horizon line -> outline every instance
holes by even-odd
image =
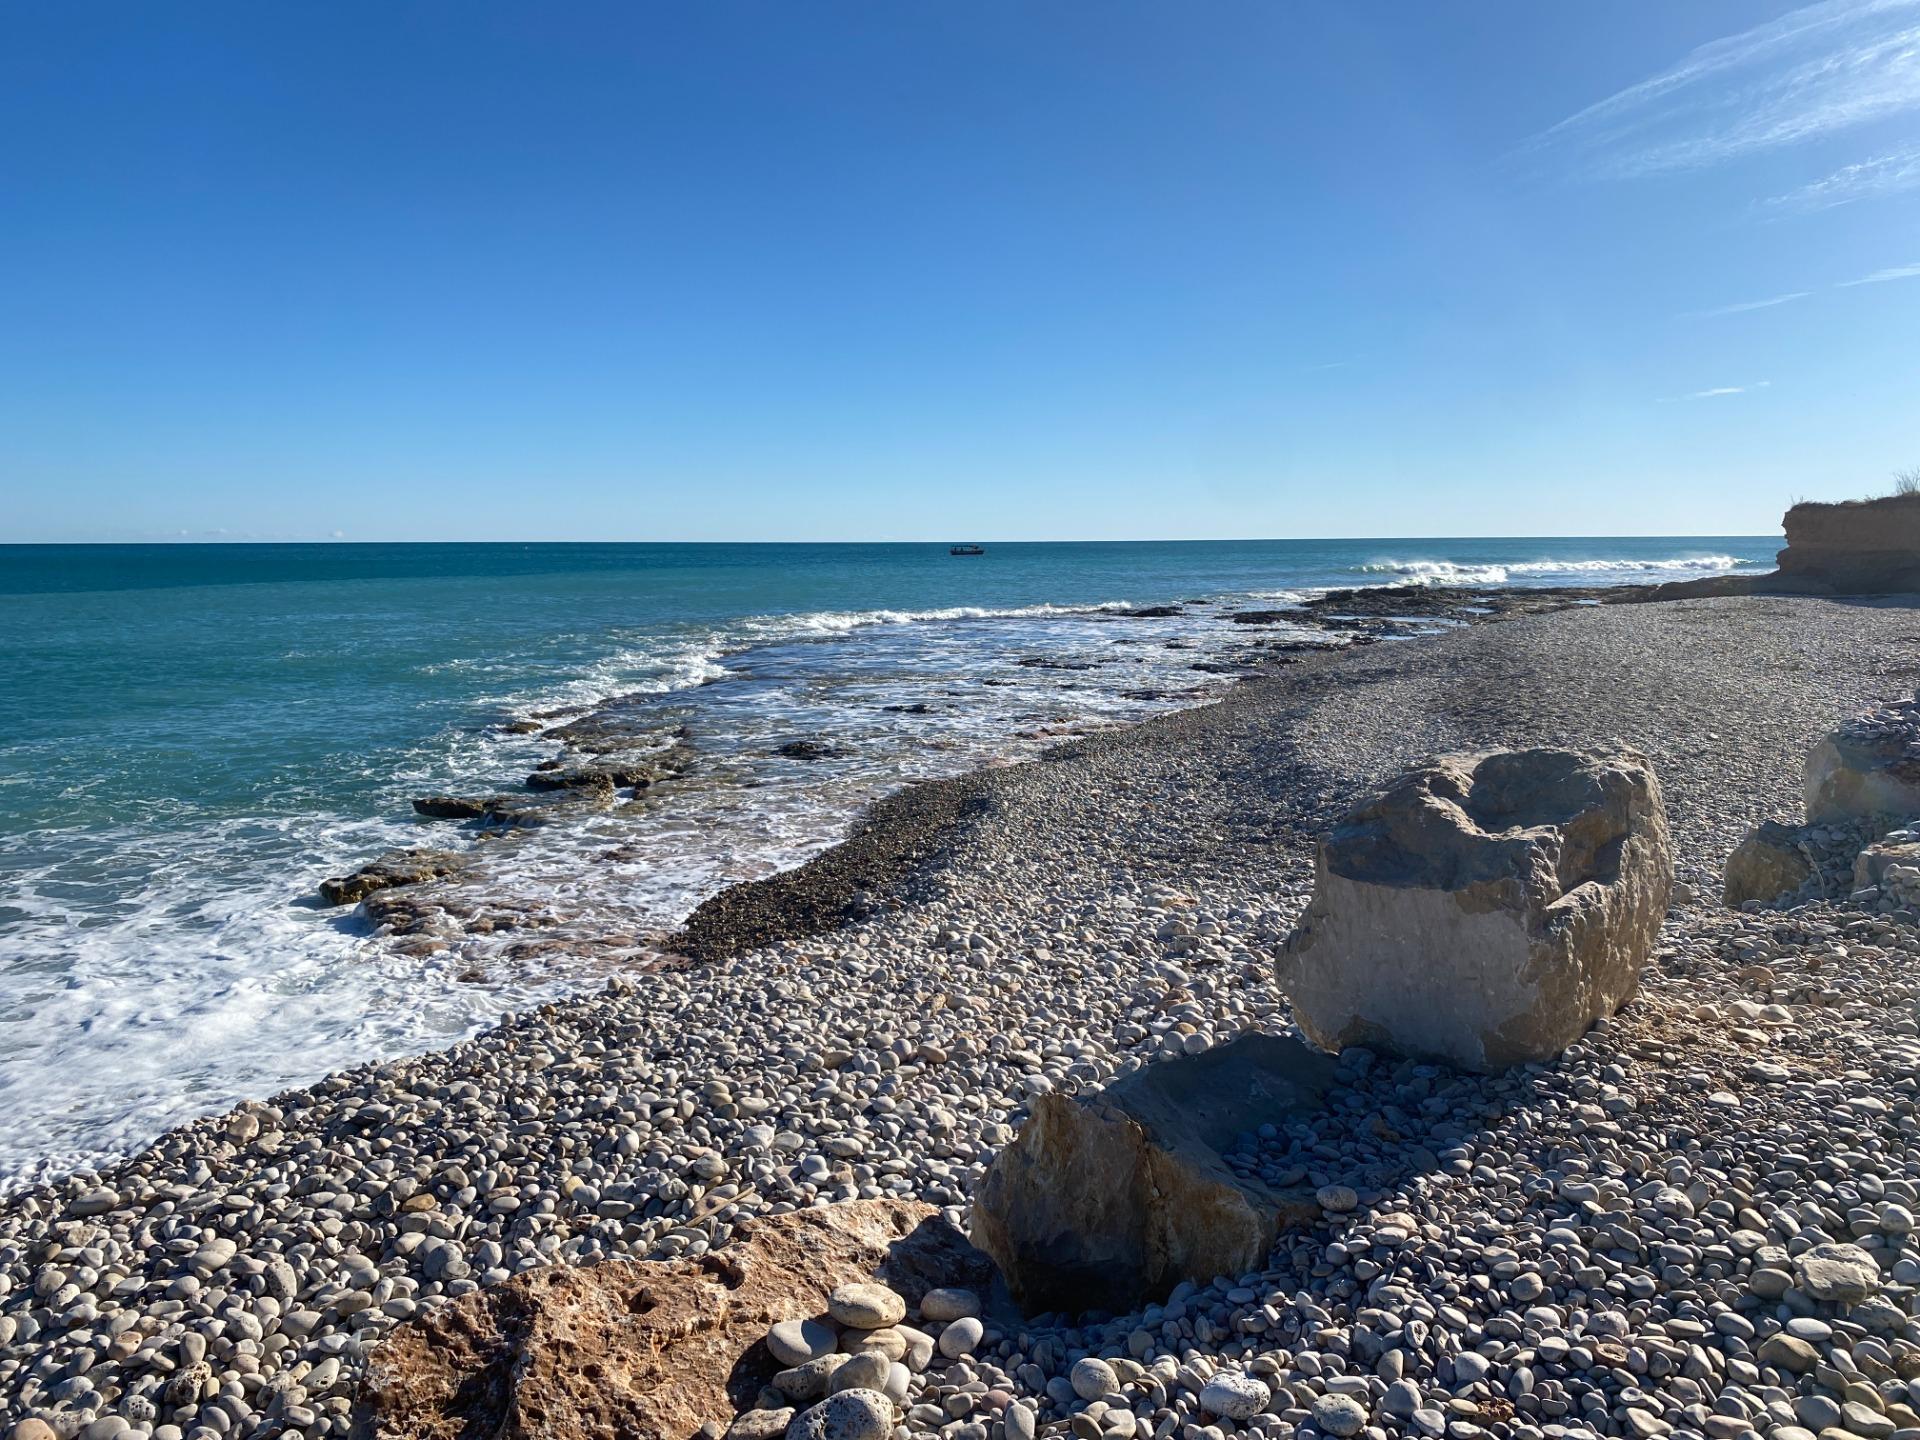
[[[962,540],[943,539],[783,540],[612,540],[605,539],[481,540],[228,539],[204,538],[130,540],[0,540],[0,548],[210,548],[277,547],[346,548],[350,547],[491,545],[530,548],[538,546],[641,546],[645,545],[798,547],[805,546],[948,546],[958,544],[1003,545],[1098,545],[1405,542],[1496,540],[1761,540],[1777,538],[1780,532],[1605,532],[1563,533],[1239,536],[1197,537],[1046,538]]]

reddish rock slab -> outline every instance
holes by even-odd
[[[687,1440],[711,1422],[723,1427],[753,1402],[779,1367],[764,1345],[765,1332],[777,1321],[820,1315],[833,1288],[877,1276],[913,1304],[931,1287],[981,1284],[986,1262],[932,1206],[890,1200],[851,1202],[742,1223],[734,1240],[716,1252],[686,1260],[547,1267],[461,1298],[399,1328],[374,1351],[360,1398],[357,1433],[395,1440]]]

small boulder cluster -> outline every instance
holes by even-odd
[[[1855,906],[1884,913],[1920,911],[1920,832],[1907,827],[1920,816],[1920,700],[1919,696],[1876,708],[1852,720],[1817,743],[1807,757],[1805,776],[1805,824],[1794,825],[1771,819],[1753,828],[1728,858],[1722,895],[1728,905],[1796,906],[1812,900],[1846,898]]]
[[[879,1282],[855,1282],[836,1288],[828,1298],[825,1315],[779,1321],[768,1330],[765,1344],[781,1368],[753,1408],[737,1418],[726,1434],[732,1440],[886,1440],[916,1390],[916,1377],[933,1365],[966,1360],[986,1336],[978,1294],[960,1287],[935,1288],[920,1298],[916,1325],[907,1323],[908,1307],[904,1298]],[[946,1420],[945,1411],[933,1404],[930,1414],[913,1417],[922,1424]]]

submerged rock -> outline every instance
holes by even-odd
[[[416,813],[426,818],[463,820],[480,818],[485,815],[490,796],[467,797],[444,795],[430,795],[416,798],[411,802]]]
[[[850,753],[845,747],[835,743],[811,739],[796,739],[777,746],[776,753],[784,758],[807,761],[844,758]]]
[[[762,1342],[775,1323],[820,1315],[835,1289],[879,1274],[909,1298],[950,1280],[975,1282],[982,1260],[931,1205],[872,1199],[828,1206],[742,1223],[727,1250],[685,1260],[543,1267],[467,1295],[402,1326],[373,1353],[361,1401],[369,1435],[395,1440],[453,1440],[466,1435],[564,1435],[579,1440],[624,1440],[637,1436],[692,1436],[709,1424],[723,1431],[740,1411],[752,1407],[780,1365]],[[821,1436],[844,1433],[825,1424],[867,1404],[861,1391],[841,1390],[822,1414],[793,1416],[800,1433]]]
[[[1143,1299],[1160,1299],[1180,1281],[1258,1269],[1283,1226],[1310,1223],[1321,1213],[1309,1190],[1281,1192],[1232,1171],[1221,1156],[1240,1134],[1266,1123],[1316,1111],[1333,1072],[1333,1061],[1295,1039],[1251,1032],[1221,1046],[1144,1067],[1089,1098],[1042,1094],[1015,1141],[996,1157],[974,1196],[973,1240],[998,1263],[1015,1298],[1030,1309],[1123,1312]]]
[[[321,898],[334,905],[355,903],[376,892],[390,888],[419,884],[453,875],[465,866],[465,857],[457,853],[431,850],[394,851],[366,864],[348,876],[323,880],[319,887]]]
[[[1438,758],[1413,770],[1347,813],[1317,848],[1313,899],[1280,959],[1280,981],[1306,1034],[1333,1051],[1358,1043],[1483,1071],[1553,1056],[1632,997],[1672,895],[1673,861],[1658,780],[1643,758],[1628,750],[1593,754],[1534,749]]]

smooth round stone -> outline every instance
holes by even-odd
[[[928,1291],[922,1299],[919,1308],[921,1315],[927,1320],[939,1323],[945,1323],[981,1315],[981,1303],[977,1294],[970,1290],[957,1287],[943,1287]]]
[[[1771,1267],[1763,1267],[1755,1270],[1749,1278],[1748,1288],[1751,1293],[1761,1298],[1776,1300],[1785,1295],[1793,1283],[1792,1276],[1786,1271]]]
[[[1514,1277],[1508,1286],[1509,1295],[1515,1302],[1524,1304],[1533,1302],[1545,1294],[1547,1286],[1540,1276],[1531,1272],[1524,1272]]]
[[[796,1416],[787,1429],[786,1440],[888,1440],[893,1429],[895,1410],[893,1403],[885,1394],[873,1389],[848,1389],[833,1395]]]
[[[1003,1416],[1007,1440],[1035,1440],[1036,1424],[1033,1410],[1024,1402],[1016,1402],[1007,1406]]]
[[[847,1353],[857,1354],[873,1351],[883,1354],[889,1360],[900,1360],[908,1354],[911,1342],[899,1327],[887,1327],[882,1329],[870,1331],[852,1331],[845,1337]]]
[[[1454,1385],[1459,1386],[1474,1384],[1484,1379],[1490,1367],[1490,1363],[1487,1358],[1473,1351],[1464,1351],[1453,1358]]]
[[[1325,1433],[1345,1440],[1358,1434],[1367,1424],[1369,1416],[1365,1407],[1352,1397],[1336,1394],[1319,1396],[1312,1404],[1311,1413],[1315,1427]]]
[[[935,1349],[933,1338],[921,1329],[902,1324],[885,1331],[870,1332],[870,1335],[893,1335],[901,1337],[905,1346],[904,1354],[894,1358],[902,1360],[913,1371],[924,1370],[930,1362]]]
[[[1271,1400],[1271,1391],[1265,1383],[1239,1372],[1226,1372],[1214,1375],[1202,1389],[1199,1396],[1201,1407],[1210,1414],[1237,1421],[1244,1421],[1263,1411]]]
[[[1077,1361],[1070,1372],[1069,1381],[1073,1392],[1082,1400],[1091,1402],[1117,1390],[1119,1383],[1116,1373],[1107,1361],[1090,1356]]]
[[[853,1389],[884,1390],[888,1380],[892,1362],[884,1355],[874,1352],[866,1352],[853,1356],[829,1378],[827,1388],[830,1395]]]
[[[1347,1213],[1358,1207],[1358,1195],[1352,1188],[1341,1185],[1329,1185],[1316,1190],[1316,1200],[1324,1210],[1335,1213]]]
[[[943,1355],[950,1359],[959,1359],[971,1353],[978,1345],[983,1337],[984,1327],[981,1321],[974,1317],[963,1317],[954,1320],[943,1329],[938,1338],[938,1348]]]
[[[1788,1320],[1783,1327],[1787,1334],[1801,1340],[1817,1343],[1831,1339],[1833,1332],[1831,1325],[1814,1317],[1797,1316]]]
[[[1394,1381],[1388,1386],[1382,1400],[1382,1407],[1390,1414],[1406,1418],[1412,1417],[1422,1404],[1422,1397],[1418,1384],[1402,1377]]]
[[[1759,1346],[1755,1356],[1760,1364],[1787,1370],[1795,1374],[1810,1372],[1819,1362],[1819,1355],[1812,1345],[1799,1337],[1787,1334],[1777,1334],[1770,1337]]]
[[[876,1330],[894,1325],[905,1318],[906,1309],[904,1299],[883,1285],[865,1282],[857,1282],[842,1286],[832,1292],[828,1300],[828,1312],[832,1319],[845,1326],[862,1330]]]
[[[838,1335],[828,1326],[812,1319],[794,1319],[778,1322],[770,1328],[767,1337],[767,1348],[784,1367],[795,1367],[834,1352],[838,1343]]]

